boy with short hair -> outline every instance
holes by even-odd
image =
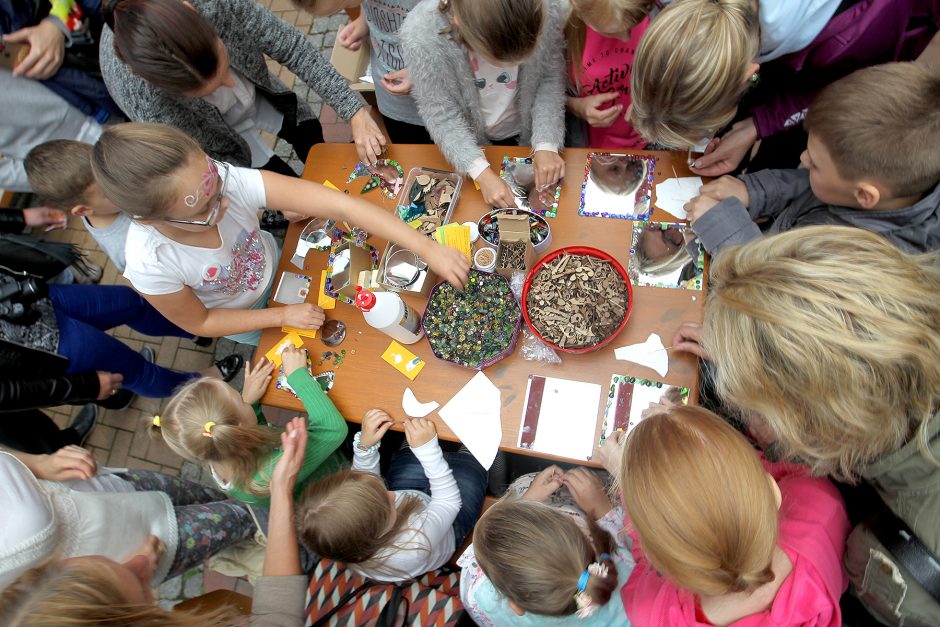
[[[768,233],[817,224],[832,224],[862,228],[880,234],[906,252],[923,252],[940,249],[940,98],[940,79],[923,66],[911,62],[886,64],[860,70],[828,86],[811,105],[804,122],[810,138],[801,159],[804,169],[761,171],[736,177],[724,176],[701,187],[700,195],[685,205],[692,227],[710,253],[717,254],[725,247],[744,243],[762,235],[754,220],[772,219]]]
[[[117,267],[119,272],[123,272],[125,267],[125,245],[131,220],[105,197],[95,181],[91,166],[92,145],[70,140],[52,140],[39,145],[31,150],[24,161],[31,187],[51,207],[62,209],[81,219],[86,228]]]

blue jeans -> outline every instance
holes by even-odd
[[[195,372],[183,373],[151,364],[130,347],[103,331],[125,324],[140,333],[152,336],[172,336],[192,339],[193,336],[170,322],[133,290],[124,286],[78,285],[49,285],[49,297],[53,304],[59,328],[58,354],[70,359],[67,374],[89,371],[105,371],[123,375],[123,386],[140,396],[162,398],[170,395],[175,388],[199,374]]]
[[[461,506],[453,524],[455,539],[455,548],[459,549],[465,539],[471,532],[480,514],[487,487],[487,472],[469,452],[444,452],[444,458],[452,470],[461,496]],[[393,491],[404,490],[417,490],[430,494],[430,485],[422,466],[409,447],[405,447],[396,452],[391,462],[388,474],[388,489]]]

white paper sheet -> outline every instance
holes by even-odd
[[[681,220],[685,220],[687,216],[684,206],[689,200],[698,195],[703,182],[700,177],[681,177],[668,179],[656,185],[655,200],[655,206],[668,212]]]
[[[663,345],[660,337],[652,332],[644,343],[630,345],[615,349],[615,359],[633,362],[652,369],[664,377],[667,373],[669,368],[668,359],[668,352]]]
[[[531,449],[539,452],[581,460],[587,460],[592,456],[601,394],[601,385],[562,379],[545,377],[545,383],[535,437]],[[522,420],[524,425],[533,379],[530,377],[528,385]],[[520,427],[520,444],[522,436]]]
[[[494,460],[502,438],[500,415],[501,404],[500,391],[483,372],[478,372],[438,413],[439,415],[484,468],[489,469]]]
[[[425,403],[419,402],[410,387],[405,389],[402,400],[403,409],[406,415],[413,418],[423,418],[435,410],[439,407],[439,403],[432,401]]]

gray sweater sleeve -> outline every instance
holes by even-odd
[[[565,134],[565,85],[566,77],[564,27],[567,12],[566,3],[555,1],[544,3],[548,11],[548,15],[536,54],[542,55],[542,70],[540,75],[534,103],[531,110],[532,120],[531,146],[545,143],[556,146],[559,150],[564,146]]]
[[[781,212],[793,201],[807,192],[810,188],[808,171],[804,169],[783,169],[781,170],[764,170],[751,174],[744,174],[739,177],[746,185],[749,199],[748,208],[751,218],[755,220],[765,217],[772,217],[777,215]]]
[[[304,623],[304,607],[308,578],[303,574],[293,576],[261,576],[255,582],[250,623],[250,627],[301,627]]]
[[[760,230],[749,215],[748,210],[738,198],[731,197],[720,202],[691,224],[692,228],[708,252],[713,255],[717,255],[723,248],[744,243],[760,237]]]

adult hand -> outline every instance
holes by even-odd
[[[281,307],[281,326],[287,326],[306,329],[319,329],[325,321],[325,314],[321,308],[309,303],[300,303]]]
[[[13,75],[33,79],[41,80],[49,78],[57,72],[64,59],[65,35],[52,19],[47,19],[32,27],[27,27],[3,36],[4,43],[16,42],[29,44],[30,50],[26,57],[13,69]]]
[[[694,161],[690,168],[694,173],[704,176],[717,176],[730,173],[738,166],[751,149],[759,137],[753,119],[748,118],[734,124],[729,132],[719,139],[710,142],[704,155]]]
[[[24,209],[23,210],[24,221],[27,226],[47,226],[46,231],[48,231],[67,228],[67,214],[63,211],[46,207],[33,207]]]
[[[569,471],[564,475],[563,482],[568,488],[579,507],[587,514],[596,520],[601,518],[612,509],[612,505],[600,481],[595,473],[579,466]]]
[[[672,345],[674,349],[692,353],[704,360],[710,360],[710,356],[706,353],[702,343],[702,325],[694,322],[683,322],[673,336]]]
[[[622,431],[614,431],[611,435],[606,438],[604,443],[599,450],[598,460],[607,471],[614,476],[618,474],[621,463],[621,457],[624,444],[626,440],[626,434]]]
[[[104,400],[115,394],[122,386],[123,378],[122,374],[99,371],[97,372],[99,383],[99,393],[97,397],[99,401]]]
[[[391,94],[401,96],[410,94],[413,85],[406,67],[400,70],[385,74],[380,82],[385,89]]]
[[[720,202],[711,196],[699,195],[694,197],[683,205],[683,207],[691,224],[693,224],[708,211]]]
[[[159,538],[153,535],[149,535],[144,542],[135,552],[131,557],[124,561],[124,565],[132,571],[147,580],[152,579],[157,570],[160,558],[166,553],[166,546]]]
[[[360,444],[362,448],[368,448],[378,443],[393,424],[391,417],[385,411],[377,409],[370,409],[364,416],[361,425]]]
[[[289,494],[293,491],[296,481],[304,462],[308,436],[306,419],[302,417],[295,417],[285,425],[285,431],[281,433],[281,439],[282,453],[275,467],[271,477],[271,491],[281,490]]]
[[[372,117],[367,107],[363,106],[354,114],[350,120],[352,135],[360,160],[369,165],[374,164],[384,152],[388,141]]]
[[[658,414],[662,413],[671,407],[673,407],[677,404],[663,396],[658,401],[650,402],[649,406],[641,411],[641,419],[645,419]]]
[[[365,37],[369,34],[369,29],[363,12],[356,20],[350,22],[340,29],[337,35],[337,39],[341,46],[354,51],[359,50]]]
[[[476,181],[479,186],[485,202],[487,205],[499,208],[515,208],[516,206],[514,194],[506,182],[493,171],[492,168],[487,168],[478,177]]]
[[[434,242],[426,256],[428,264],[440,278],[447,280],[450,284],[459,289],[463,289],[467,282],[469,269],[469,261],[463,253],[456,249]]]
[[[411,418],[404,421],[404,428],[407,442],[411,448],[418,448],[435,438],[437,434],[435,426],[433,422],[425,418]]]
[[[253,367],[248,359],[245,363],[245,372],[242,393],[242,397],[245,402],[251,405],[259,401],[264,394],[271,380],[274,367],[274,362],[270,362],[263,356],[260,361]]]
[[[535,171],[535,183],[536,189],[540,191],[556,183],[564,177],[565,171],[565,165],[564,161],[557,152],[541,150],[535,152],[533,156],[533,163]]]
[[[527,490],[522,496],[524,499],[544,502],[562,486],[563,471],[557,465],[551,465],[540,472],[533,479]]]
[[[586,121],[591,127],[600,128],[607,128],[614,124],[623,109],[623,105],[617,104],[601,110],[601,106],[618,98],[620,94],[615,91],[577,98],[573,97],[568,99],[569,108],[575,116]]]
[[[82,480],[90,479],[97,474],[97,463],[90,452],[78,446],[68,445],[51,454],[37,456],[31,469],[38,478],[51,481]]]
[[[749,204],[749,196],[747,188],[744,182],[737,177],[725,175],[701,186],[699,194],[703,196],[709,196],[719,201],[732,197],[737,198],[746,206]]]

